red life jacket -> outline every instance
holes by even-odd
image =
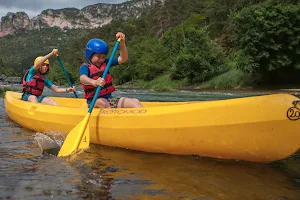
[[[92,64],[85,64],[83,65],[87,65],[89,70],[89,78],[96,80],[103,75],[104,72],[106,67],[106,63],[103,63],[100,68],[99,68]],[[98,97],[105,96],[103,95],[109,94],[115,91],[115,87],[112,84],[113,79],[112,75],[108,72],[105,78],[105,80],[106,84],[102,87],[100,93]],[[88,85],[82,84],[82,87],[85,93],[84,96],[85,99],[93,98],[95,94],[97,87],[95,87],[92,85]]]
[[[34,95],[38,96],[42,95],[43,91],[45,85],[44,80],[45,77],[40,74],[40,72],[36,72],[36,73],[30,81],[28,82],[25,81],[28,74],[29,70],[28,70],[23,77],[22,82],[23,85],[22,92],[25,92]]]

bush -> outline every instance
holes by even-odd
[[[172,69],[171,78],[174,80],[181,80],[187,78],[190,83],[196,83],[204,81],[224,71],[225,70],[223,57],[224,57],[223,53],[220,47],[218,47],[215,41],[211,40],[208,35],[207,28],[202,28],[195,24],[189,22],[191,21],[187,21],[182,24],[174,28],[167,32],[163,39],[165,41],[172,42],[172,44],[168,44],[171,54],[171,63]]]
[[[239,12],[232,14],[231,17],[235,32],[235,42],[237,47],[242,50],[245,57],[243,61],[247,60],[250,65],[244,65],[244,63],[239,63],[239,68],[245,71],[262,74],[266,74],[271,71],[281,68],[293,68],[300,64],[299,55],[300,57],[300,30],[299,26],[300,22],[300,6],[299,1],[296,5],[288,4],[283,4],[278,1],[269,1],[260,5],[249,7],[244,9]]]

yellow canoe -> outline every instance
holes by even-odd
[[[299,98],[288,94],[275,94],[270,95],[224,100],[196,102],[143,102],[144,108],[102,109],[93,109],[90,120],[91,143],[151,152],[186,155],[196,155],[226,159],[233,159],[260,162],[269,162],[286,158],[294,153],[299,149],[300,139],[300,110],[291,103]],[[5,96],[5,106],[8,116],[14,121],[22,126],[38,132],[58,131],[67,133],[87,115],[87,107],[84,99],[52,97],[60,106],[53,106],[19,100],[22,94],[8,91]]]

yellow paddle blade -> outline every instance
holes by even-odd
[[[69,155],[75,151],[78,147],[82,147],[86,148],[89,146],[90,138],[89,128],[88,124],[90,116],[90,113],[88,113],[82,121],[74,128],[70,131],[65,140],[59,152],[58,157],[68,156]]]
[[[85,130],[80,143],[78,149],[85,149],[89,147],[90,143],[90,124],[88,123]]]

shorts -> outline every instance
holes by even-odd
[[[100,98],[105,98],[108,102],[109,103],[111,108],[117,108],[118,103],[121,97],[117,96],[119,97],[115,97],[111,95],[106,95]],[[91,98],[87,99],[88,108],[89,106],[90,108],[90,104],[92,103],[92,98]]]
[[[34,94],[24,93],[23,92],[21,99],[21,100],[26,101],[28,101],[29,96],[30,96]],[[41,96],[43,95],[39,96],[33,95],[35,96],[36,96],[39,103],[43,102],[41,101],[47,96]]]

